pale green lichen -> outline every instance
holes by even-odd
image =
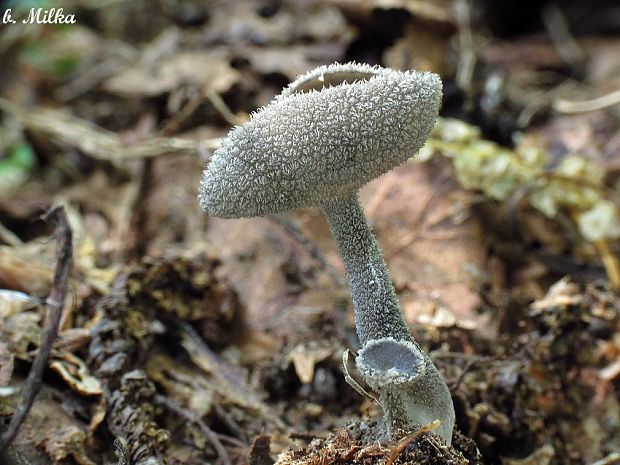
[[[566,154],[558,164],[551,166],[551,154],[539,147],[519,141],[513,150],[483,139],[479,129],[459,120],[439,118],[430,138],[417,159],[427,159],[436,154],[442,154],[451,160],[458,178],[465,188],[479,190],[485,195],[496,200],[505,200],[514,195],[521,196],[533,207],[549,218],[564,214],[571,219],[580,235],[587,241],[612,240],[620,237],[620,208],[610,197],[604,181],[605,172],[596,162],[576,153]]]

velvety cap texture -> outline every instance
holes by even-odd
[[[345,195],[407,160],[421,148],[431,131],[440,107],[442,84],[437,74],[412,71],[402,72],[388,69],[351,63],[324,67],[322,72],[313,71],[295,81],[308,82],[341,70],[352,75],[370,75],[368,79],[342,83],[317,90],[293,93],[286,91],[254,114],[249,122],[233,128],[216,151],[203,175],[199,196],[201,207],[209,214],[225,218],[260,216],[302,207],[319,206],[325,199]]]

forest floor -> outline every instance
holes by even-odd
[[[617,2],[534,2],[366,0],[52,1],[40,0],[32,6],[59,7],[76,16],[76,25],[0,24],[0,433],[8,429],[41,341],[54,335],[46,312],[60,317],[59,330],[30,413],[0,459],[1,465],[94,464],[287,464],[396,464],[611,465],[620,462],[620,11]],[[457,431],[451,448],[425,429],[401,433],[392,444],[368,443],[358,431],[381,418],[381,409],[344,382],[342,352],[358,349],[350,295],[340,258],[322,213],[312,208],[269,217],[232,220],[209,217],[199,210],[197,191],[204,166],[231,126],[244,122],[297,75],[322,64],[352,60],[399,69],[433,70],[444,82],[443,108],[430,140],[417,157],[362,188],[360,199],[384,252],[406,320],[447,381],[455,403]]]

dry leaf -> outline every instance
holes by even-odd
[[[124,69],[104,82],[103,87],[106,91],[123,96],[138,97],[151,97],[170,92],[182,86],[193,86],[199,88],[204,97],[211,91],[219,93],[227,91],[239,78],[239,72],[230,66],[230,56],[228,52],[218,49],[206,51],[181,51],[153,62],[140,62]]]
[[[293,363],[296,372],[300,380],[305,384],[311,383],[314,377],[314,368],[316,364],[324,360],[332,354],[332,349],[325,347],[313,347],[309,345],[301,344],[294,347],[288,355],[289,360]]]
[[[49,365],[51,369],[58,373],[73,390],[84,396],[94,396],[101,395],[103,392],[101,381],[93,376],[89,374],[89,370],[85,363],[78,357],[68,352],[64,352],[61,357],[51,361]]]
[[[391,171],[362,189],[361,198],[368,211],[368,217],[383,248],[388,266],[397,290],[407,290],[401,298],[401,305],[406,309],[409,302],[432,302],[444,307],[456,316],[457,320],[479,320],[474,310],[481,304],[477,290],[481,284],[480,274],[474,270],[483,270],[486,262],[483,232],[480,222],[474,216],[464,217],[458,206],[462,201],[465,206],[468,194],[452,184],[447,184],[442,188],[437,179],[432,177],[427,166],[410,164]],[[407,319],[411,323],[416,315],[408,314]]]

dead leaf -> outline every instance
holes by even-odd
[[[531,305],[532,310],[531,315],[535,315],[548,308],[552,308],[556,307],[561,308],[565,308],[572,305],[575,305],[583,301],[583,297],[578,286],[567,277],[565,277],[550,287],[545,297],[535,302]]]
[[[53,265],[52,256],[54,245],[51,241],[45,244],[37,243],[31,243],[16,247],[0,247],[0,286],[19,291],[32,295],[45,295],[51,284],[52,280],[52,269]]]
[[[605,381],[610,382],[619,377],[620,375],[620,358],[614,362],[613,362],[605,367],[599,371],[599,376]]]
[[[106,80],[103,85],[104,90],[118,95],[136,97],[151,97],[170,92],[181,86],[193,86],[199,88],[204,97],[211,91],[219,93],[227,91],[239,78],[239,72],[230,66],[230,53],[221,49],[212,49],[208,51],[180,51],[152,62],[140,62],[123,70]]]
[[[89,374],[89,370],[85,363],[80,358],[66,351],[62,356],[51,361],[49,365],[52,370],[56,371],[73,390],[84,396],[96,396],[103,394],[102,384],[100,380]]]
[[[169,397],[176,400],[180,405],[185,406],[200,418],[210,413],[214,403],[216,387],[211,376],[190,366],[181,365],[175,360],[163,354],[156,354],[146,362],[146,371],[150,379],[154,382],[163,387]]]
[[[312,44],[277,46],[267,48],[250,46],[238,48],[235,52],[238,57],[247,59],[251,64],[252,68],[265,75],[276,73],[284,75],[291,81],[301,74],[321,64],[336,61],[345,53],[346,43],[327,43],[325,44]]]
[[[86,444],[89,439],[89,434],[81,423],[74,419],[58,404],[49,398],[49,394],[36,400],[31,410],[13,443],[14,447],[19,450],[27,450],[34,445],[42,447],[46,455],[56,463],[64,463],[71,459],[80,465],[95,465],[86,452],[89,448]]]
[[[437,33],[437,28],[432,24],[416,24],[411,24],[407,28],[403,37],[399,39],[389,48],[384,52],[383,59],[385,65],[395,69],[406,70],[413,69],[441,73],[444,68],[445,57],[450,43],[450,33],[442,35]]]
[[[444,307],[459,320],[479,320],[474,310],[481,304],[477,290],[481,284],[480,275],[472,270],[483,270],[486,262],[486,254],[481,224],[475,217],[459,212],[459,208],[466,208],[468,194],[450,182],[444,185],[431,175],[428,166],[421,164],[409,164],[393,170],[362,189],[361,199],[370,211],[368,215],[378,239],[382,246],[396,289],[402,292],[401,305],[406,309],[408,302],[433,302]],[[405,314],[411,323],[416,317],[412,314]]]
[[[316,364],[324,360],[332,354],[332,349],[328,347],[313,347],[313,345],[305,344],[301,344],[294,347],[290,352],[288,356],[289,360],[293,363],[296,372],[300,380],[305,384],[311,383],[314,377],[314,369]]]
[[[6,318],[16,313],[18,313],[37,304],[37,300],[22,292],[5,289],[0,289],[0,319]]]

